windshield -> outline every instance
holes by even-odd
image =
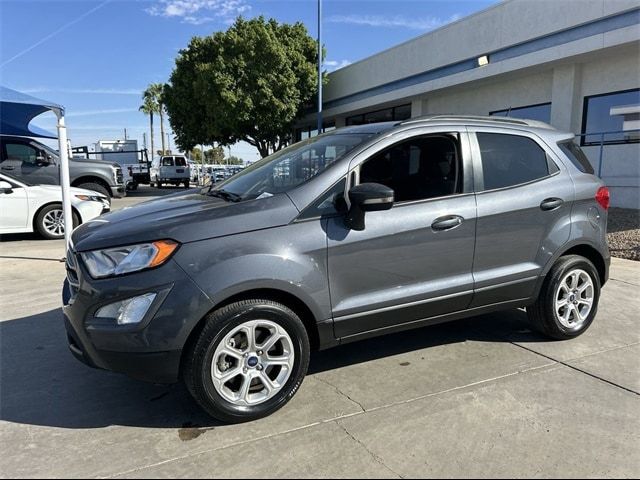
[[[356,147],[374,135],[372,134],[330,134],[316,137],[295,144],[253,164],[211,190],[211,193],[223,192],[241,200],[270,196],[289,191],[316,176]]]

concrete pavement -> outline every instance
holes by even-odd
[[[599,315],[593,327],[583,336],[570,342],[549,342],[527,329],[524,311],[514,310],[370,340],[314,354],[307,380],[291,404],[267,419],[239,426],[220,425],[204,416],[181,386],[164,387],[142,384],[119,375],[89,369],[75,361],[68,352],[60,314],[60,288],[64,273],[62,242],[40,240],[29,236],[12,236],[0,244],[0,312],[0,477],[391,477],[638,477],[640,470],[640,263],[614,259],[610,281],[604,289]],[[117,207],[144,198],[145,191],[113,205]]]

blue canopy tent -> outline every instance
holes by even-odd
[[[56,138],[56,135],[52,134],[30,124],[34,118],[46,112],[51,111],[55,114],[58,120],[57,128],[60,157],[60,183],[62,191],[66,246],[68,246],[72,228],[72,218],[70,198],[69,165],[69,154],[67,146],[67,137],[64,117],[65,113],[64,107],[55,103],[36,98],[5,87],[0,86],[0,134],[7,135],[47,138]]]

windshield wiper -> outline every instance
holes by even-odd
[[[235,202],[239,202],[242,200],[242,196],[225,190],[219,190],[211,189],[207,194],[207,195],[216,197],[221,198],[227,201]]]

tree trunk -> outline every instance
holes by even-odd
[[[154,117],[153,112],[150,112],[150,136],[151,156],[151,160],[152,162],[154,155],[155,157],[154,144]]]
[[[161,134],[162,153],[163,155],[167,153],[165,147],[165,137],[163,121],[163,106],[164,105],[160,104],[159,109]]]

